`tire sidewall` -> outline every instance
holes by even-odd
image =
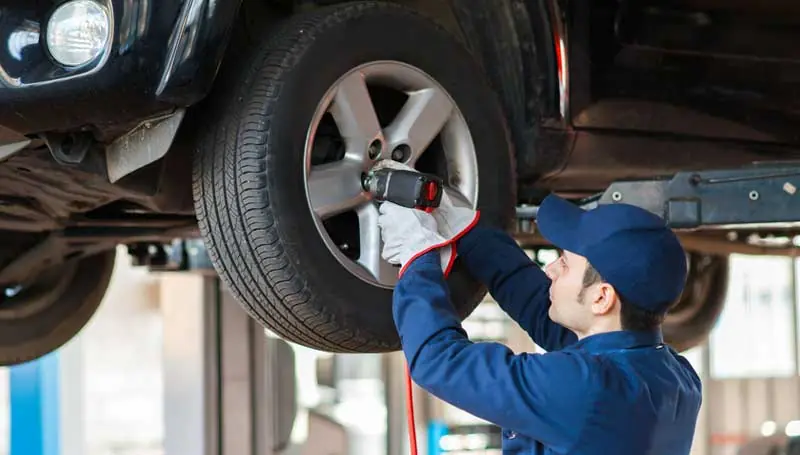
[[[333,313],[341,324],[378,337],[395,349],[397,341],[391,311],[392,291],[367,284],[344,268],[328,249],[318,232],[306,197],[304,178],[304,147],[311,122],[320,101],[337,80],[359,65],[382,60],[393,60],[409,64],[425,72],[438,82],[453,98],[468,124],[476,150],[479,179],[479,204],[482,224],[506,228],[513,216],[515,183],[513,177],[511,141],[499,104],[471,56],[451,37],[419,16],[402,11],[398,7],[384,5],[332,26],[304,32],[307,45],[286,64],[290,67],[276,83],[281,85],[281,94],[271,105],[256,107],[264,110],[273,109],[272,123],[265,139],[268,197],[282,246],[289,257],[295,258],[294,268],[312,294],[309,304]],[[466,317],[475,307],[486,290],[474,281],[459,260],[448,281],[453,302],[461,317]],[[268,76],[269,68],[264,68],[252,83],[257,87],[259,78]]]

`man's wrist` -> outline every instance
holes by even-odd
[[[468,255],[473,249],[475,247],[480,244],[482,231],[485,229],[479,221],[460,237],[456,240],[456,248],[460,256]]]

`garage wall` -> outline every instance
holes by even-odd
[[[126,248],[119,248],[116,265],[108,291],[99,310],[73,343],[79,343],[82,355],[84,423],[86,455],[162,455],[163,430],[162,329],[159,305],[159,275],[147,273],[146,268],[132,266]]]
[[[779,434],[785,431],[786,425],[792,421],[800,420],[800,381],[795,377],[788,378],[738,379],[712,380],[708,385],[708,401],[712,403],[714,415],[710,420],[709,443],[712,455],[721,455],[736,454],[740,447],[753,440],[761,438],[763,429],[765,435]]]
[[[800,378],[798,374],[798,298],[799,262],[787,258],[734,256],[732,261],[731,280],[726,308],[708,343],[708,365],[709,373],[705,387],[710,413],[707,439],[708,455],[759,454],[756,450],[750,452],[746,447],[762,443],[765,436],[780,441],[786,437],[787,427],[791,435],[793,425],[800,425]]]

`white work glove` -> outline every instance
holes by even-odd
[[[383,202],[380,207],[380,213],[378,220],[384,245],[381,256],[390,263],[401,265],[400,275],[402,275],[409,263],[423,254],[435,249],[439,249],[440,263],[445,276],[449,274],[454,259],[452,247],[448,244],[446,239],[439,234],[436,221],[432,215],[421,210],[408,208],[389,202]]]
[[[456,192],[445,189],[442,196],[440,206],[431,212],[437,222],[438,232],[445,238],[451,242],[458,239],[476,224],[481,214],[477,211],[472,209],[468,202]]]
[[[375,164],[372,169],[377,170],[386,168],[398,170],[404,170],[414,172],[420,172],[412,167],[406,164],[395,161],[391,159],[382,159]]]

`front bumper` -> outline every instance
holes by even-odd
[[[66,68],[55,62],[46,49],[45,28],[51,13],[57,5],[49,0],[12,0],[0,7],[0,129],[25,135],[48,131],[61,131],[90,128],[99,133],[113,135],[115,129],[125,128],[158,113],[196,102],[208,92],[226,48],[240,0],[94,0],[105,5],[112,16],[111,43],[98,58],[82,67]]]

